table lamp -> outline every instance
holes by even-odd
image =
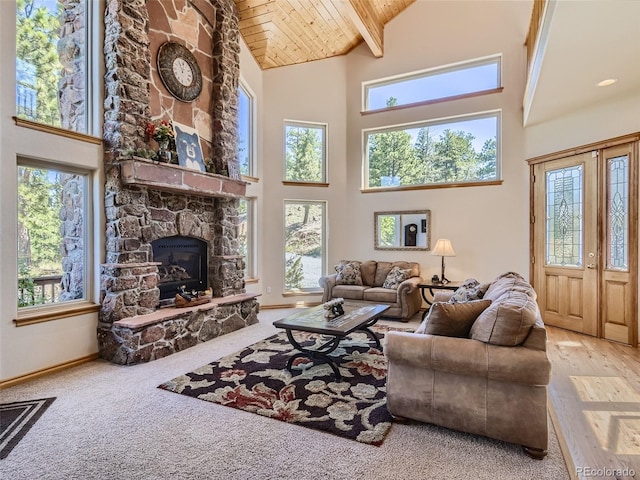
[[[449,283],[449,280],[445,276],[445,262],[444,257],[452,256],[456,256],[455,252],[451,244],[450,240],[446,239],[438,239],[435,246],[431,252],[432,255],[438,255],[442,257],[441,270],[441,283]]]

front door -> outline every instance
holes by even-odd
[[[633,144],[626,144],[536,164],[533,168],[533,278],[543,319],[546,324],[635,345],[637,260],[636,248],[631,252],[630,245],[637,245],[637,194],[635,184],[631,180],[637,174],[631,161]],[[632,214],[636,220],[631,222]]]

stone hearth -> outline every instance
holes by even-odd
[[[106,254],[101,273],[101,308],[98,329],[100,356],[118,364],[134,364],[159,358],[217,336],[257,322],[258,304],[254,295],[245,293],[244,257],[239,254],[238,201],[245,193],[247,183],[240,179],[237,166],[237,90],[239,78],[239,33],[234,0],[182,0],[178,2],[155,0],[110,0],[105,16],[105,188]],[[212,302],[198,307],[160,309],[159,273],[151,242],[171,236],[194,238],[206,243],[208,263],[206,278],[214,297]],[[146,123],[152,119],[163,119],[187,125],[198,131],[205,156],[206,172],[156,162],[133,156],[131,152],[153,146],[145,136]],[[154,64],[159,46],[166,41],[175,41],[187,46],[197,58],[203,72],[203,92],[194,102],[186,103],[171,97],[160,81]]]
[[[249,325],[257,323],[258,304],[255,300],[255,294],[243,294],[234,296],[215,298],[210,303],[192,307],[159,309],[150,314],[133,317],[114,322],[112,329],[105,338],[100,338],[103,356],[118,364],[129,365],[145,362],[161,358]]]

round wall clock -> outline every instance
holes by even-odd
[[[157,66],[160,78],[167,89],[173,96],[182,101],[186,102],[190,102],[196,99],[199,95],[202,89],[202,76],[200,68],[194,55],[184,46],[175,42],[167,42],[160,46],[157,57]]]

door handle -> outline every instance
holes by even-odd
[[[595,268],[595,264],[591,263],[589,263],[588,265],[587,263],[587,268],[589,269],[593,269]]]

